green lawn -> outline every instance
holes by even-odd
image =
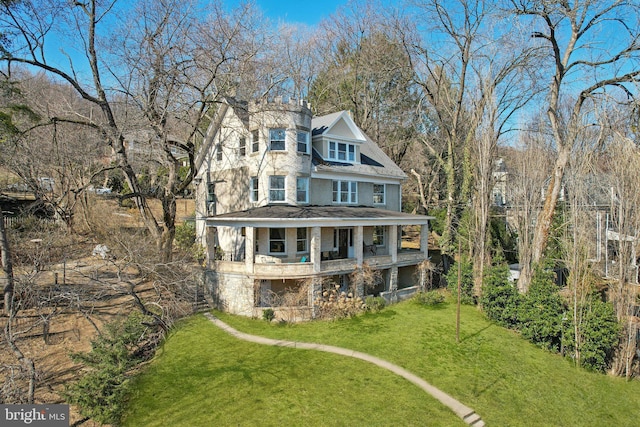
[[[398,425],[464,425],[449,410],[408,382],[365,362],[326,353],[264,346],[238,341],[219,330],[201,315],[187,321],[169,338],[152,363],[137,380],[125,421],[128,426],[289,425],[321,426]],[[489,426],[637,426],[640,412],[640,381],[629,382],[574,368],[571,362],[536,348],[514,333],[491,324],[473,307],[462,307],[461,344],[455,343],[455,305],[450,303],[440,308],[426,308],[408,302],[389,307],[378,314],[331,322],[314,322],[284,326],[218,313],[220,318],[241,331],[283,339],[331,344],[370,353],[404,367],[476,410]]]

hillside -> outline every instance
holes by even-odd
[[[330,344],[366,352],[406,368],[474,409],[488,425],[628,426],[637,425],[637,415],[640,411],[640,381],[629,382],[576,368],[570,361],[537,348],[514,333],[489,323],[474,307],[462,307],[461,344],[455,343],[455,304],[446,304],[437,308],[426,308],[407,301],[380,312],[334,322],[316,322],[284,326],[217,313],[223,320],[241,331],[273,338]],[[154,419],[166,425],[253,424],[262,420],[264,425],[353,425],[364,420],[370,425],[459,425],[459,420],[411,385],[367,364],[301,350],[265,347],[236,341],[198,316],[189,320],[170,338],[156,359],[138,380],[125,425],[154,425]]]

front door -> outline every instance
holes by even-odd
[[[337,236],[337,243],[336,247],[338,255],[338,258],[344,259],[345,258],[353,257],[353,243],[352,241],[353,237],[353,233],[352,229],[347,228],[345,229],[337,229],[336,238]]]
[[[349,234],[349,229],[338,229],[338,252],[339,258],[348,258]]]

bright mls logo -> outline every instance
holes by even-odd
[[[0,405],[0,426],[6,427],[19,426],[26,426],[69,427],[69,405],[53,404],[51,405]]]

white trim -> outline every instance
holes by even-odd
[[[399,185],[406,178],[399,177],[395,178],[390,176],[386,177],[383,175],[374,175],[365,172],[361,173],[345,173],[335,172],[333,169],[329,171],[322,171],[317,168],[322,165],[317,165],[312,172],[311,178],[319,179],[338,180],[346,180],[370,183],[378,183]]]

